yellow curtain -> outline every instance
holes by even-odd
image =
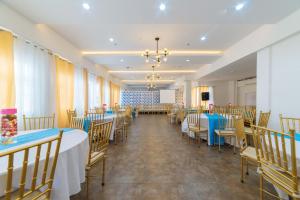
[[[0,95],[0,108],[4,108],[13,107],[15,106],[15,90],[14,77],[13,56],[13,37],[12,33],[5,31],[0,31],[0,83],[1,91],[2,95]]]
[[[84,89],[84,111],[88,111],[88,72],[86,68],[83,69],[83,73]]]
[[[197,107],[197,87],[193,87],[192,90],[191,97],[191,101],[192,107]]]
[[[104,81],[103,77],[99,77],[100,85],[100,107],[101,105],[101,108],[104,103],[105,99],[104,94],[104,89],[105,91],[104,86]]]
[[[114,107],[117,104],[119,104],[120,98],[120,87],[112,82],[111,80],[110,83],[110,107]]]
[[[57,56],[55,56],[56,72],[56,106],[58,122],[58,127],[67,127],[68,123],[68,119],[66,111],[68,109],[73,109],[74,91],[74,65],[62,59]]]
[[[203,101],[202,100],[202,92],[208,92],[208,86],[200,86],[192,88],[192,107],[197,107],[201,106],[202,107],[206,107],[207,102]]]

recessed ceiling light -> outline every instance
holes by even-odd
[[[190,59],[186,59],[186,62],[190,62]]]
[[[203,41],[205,41],[207,39],[206,36],[202,36],[201,39]]]
[[[164,11],[166,9],[166,5],[163,3],[161,3],[159,7],[161,11]]]
[[[240,3],[235,6],[235,10],[238,11],[243,9],[245,4],[244,3]]]
[[[83,3],[82,5],[84,9],[89,10],[90,9],[90,5],[87,3]]]
[[[114,38],[109,38],[110,43],[111,42],[114,42]]]

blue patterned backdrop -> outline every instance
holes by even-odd
[[[134,106],[139,105],[146,105],[159,104],[160,98],[160,94],[159,90],[155,90],[151,91],[144,89],[126,89],[122,91],[121,92],[121,105],[130,105]]]
[[[148,105],[159,104],[160,102],[160,93],[159,89],[150,91],[144,88],[132,88],[128,89],[125,89],[121,91],[121,105],[130,105],[134,106],[139,105]],[[179,89],[176,89],[175,96],[176,94],[176,102],[177,104],[181,104],[183,101],[183,90]]]

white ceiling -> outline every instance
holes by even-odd
[[[36,23],[47,24],[81,50],[98,51],[137,50],[155,49],[154,37],[161,37],[160,48],[167,48],[171,50],[224,50],[240,40],[263,24],[275,23],[300,8],[300,0],[197,0],[76,0],[3,0],[9,6]],[[90,56],[86,56],[96,63],[106,66],[109,70],[125,70],[129,66],[129,70],[151,70],[151,64],[146,64],[141,56]],[[159,70],[168,69],[197,69],[205,64],[213,63],[219,56],[186,56],[170,56],[168,62],[161,65]],[[116,76],[122,79],[144,79],[145,74],[121,74]],[[238,12],[233,7],[240,2],[245,2],[245,8]],[[176,78],[182,74],[174,74],[167,75],[162,74],[162,79]],[[91,9],[87,11],[82,8],[83,1],[89,3]],[[163,1],[166,5],[166,11],[160,11],[158,5]],[[205,34],[208,38],[205,42],[199,39]],[[112,44],[108,39],[112,37],[116,40]],[[190,58],[190,62],[185,61]]]
[[[208,75],[201,78],[201,81],[210,81],[231,80],[239,80],[252,77],[256,77],[257,63],[257,54],[253,53],[235,62],[234,62],[227,66],[215,71]]]

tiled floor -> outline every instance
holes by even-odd
[[[240,183],[239,158],[238,154],[234,155],[232,148],[226,147],[224,152],[219,153],[216,147],[208,147],[206,143],[202,143],[200,148],[195,144],[188,144],[187,138],[182,138],[179,126],[169,124],[165,115],[141,115],[133,121],[130,127],[128,142],[115,145],[111,144],[109,148],[109,156],[107,162],[106,185],[102,188],[100,179],[95,179],[90,182],[90,190],[89,199],[106,199],[113,200],[122,199],[135,200],[157,199],[168,200],[184,199],[189,200],[215,200],[219,199],[254,200],[259,199],[258,192],[259,181],[258,176],[255,171],[256,167],[250,167],[250,175],[246,177],[245,184]],[[72,200],[86,199],[85,184],[82,184],[82,192],[72,197]],[[101,175],[101,164],[94,168],[92,173]]]

